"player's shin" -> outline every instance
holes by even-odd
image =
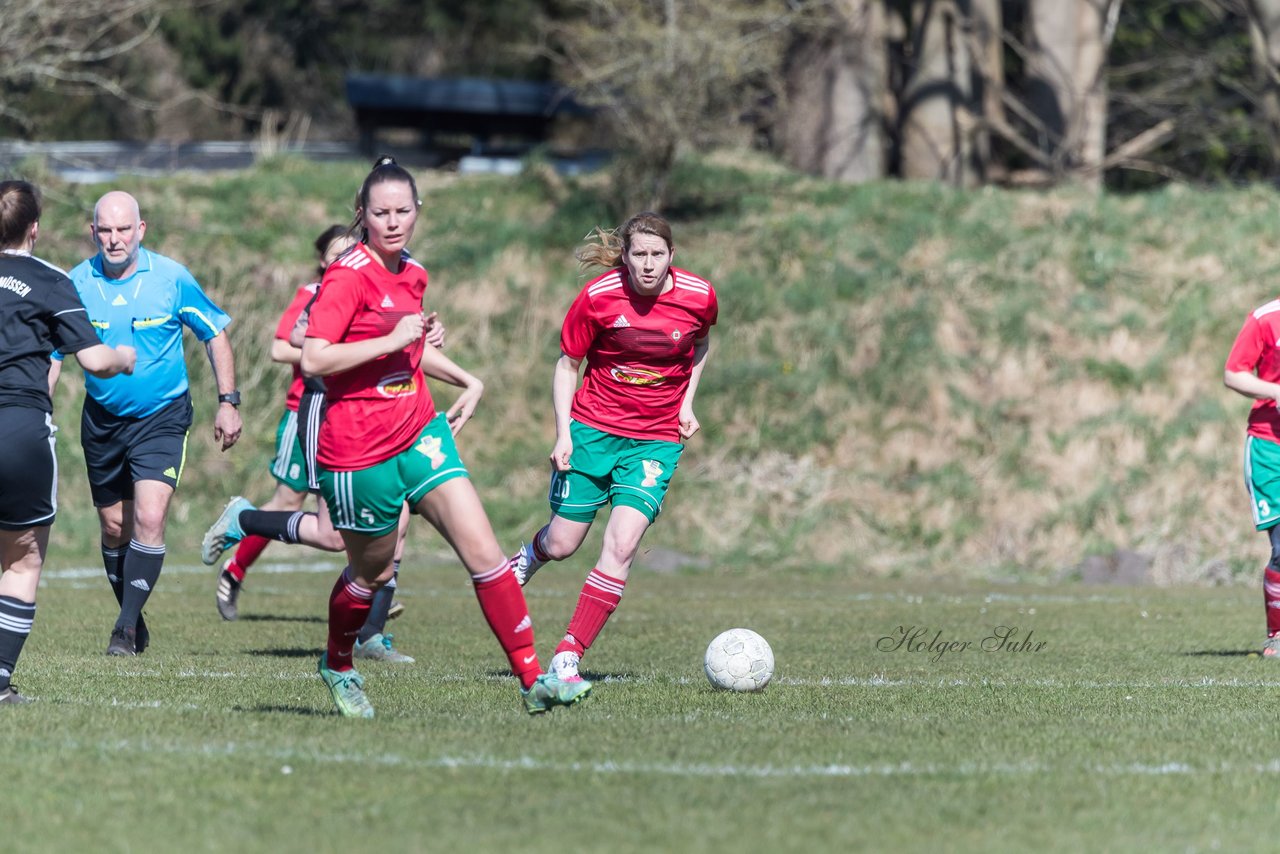
[[[332,590],[329,602],[329,631],[327,645],[328,669],[335,671],[344,671],[352,668],[352,653],[357,634],[367,618],[374,592],[355,579],[351,567],[346,567],[338,578]]]
[[[508,658],[512,671],[520,680],[522,688],[529,689],[541,671],[534,645],[533,625],[521,587],[510,571],[509,562],[505,561],[493,569],[472,577],[476,595],[485,618]]]

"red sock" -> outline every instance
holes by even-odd
[[[237,547],[233,557],[225,568],[238,582],[242,582],[246,572],[252,565],[271,541],[266,538],[251,534],[243,538]]]
[[[357,634],[365,621],[371,606],[373,591],[354,581],[349,567],[340,575],[333,588],[329,602],[329,629],[327,647],[327,665],[330,670],[343,671],[352,669],[352,652]]]
[[[569,623],[566,635],[556,649],[556,653],[571,651],[581,656],[592,644],[610,615],[617,608],[627,581],[606,575],[594,568],[585,581],[574,613]]]
[[[523,688],[529,689],[541,671],[534,646],[534,633],[526,602],[519,584],[510,570],[509,562],[505,561],[497,567],[472,578],[477,598],[485,618],[508,658],[513,673],[519,677]]]
[[[1264,571],[1263,587],[1264,591],[1264,600],[1266,608],[1267,637],[1272,637],[1280,633],[1280,573],[1273,570],[1268,566]]]
[[[546,525],[536,533],[532,540],[532,551],[535,559],[543,563],[551,562],[553,560],[544,550],[542,546],[542,539],[550,525]]]

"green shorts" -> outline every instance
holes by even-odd
[[[319,474],[320,487],[335,528],[373,536],[383,535],[396,530],[405,502],[412,508],[431,490],[453,478],[470,476],[460,458],[445,414],[441,412],[425,426],[416,443],[404,451],[369,468],[347,472],[330,471],[321,466]]]
[[[303,452],[298,432],[298,416],[296,411],[286,410],[279,423],[276,439],[276,455],[271,465],[271,473],[276,480],[295,492],[306,493],[308,488]]]
[[[572,421],[571,426],[572,451],[569,471],[552,473],[549,500],[553,513],[573,521],[591,522],[599,509],[606,504],[628,506],[642,512],[651,524],[658,515],[684,447],[682,443],[621,437]]]
[[[1256,530],[1266,530],[1280,522],[1280,444],[1248,435],[1245,443],[1244,472],[1245,484],[1251,498],[1253,519]]]

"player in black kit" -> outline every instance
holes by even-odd
[[[132,372],[137,357],[132,347],[111,348],[101,343],[67,274],[31,254],[39,232],[40,199],[37,187],[25,181],[0,181],[0,435],[5,436],[5,451],[0,456],[0,705],[27,702],[10,683],[13,670],[34,621],[36,591],[56,507],[56,464],[49,383],[50,355],[54,349],[73,354],[86,371],[102,378]]]

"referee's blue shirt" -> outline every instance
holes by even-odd
[[[140,417],[150,415],[181,396],[189,387],[182,341],[182,329],[185,324],[201,342],[211,340],[231,322],[231,318],[209,299],[186,267],[166,257],[140,247],[136,271],[126,279],[110,279],[102,269],[100,253],[78,265],[68,274],[85,306],[91,322],[103,343],[111,346],[130,345],[137,349],[137,362],[133,374],[101,379],[85,373],[86,393],[115,416]]]

